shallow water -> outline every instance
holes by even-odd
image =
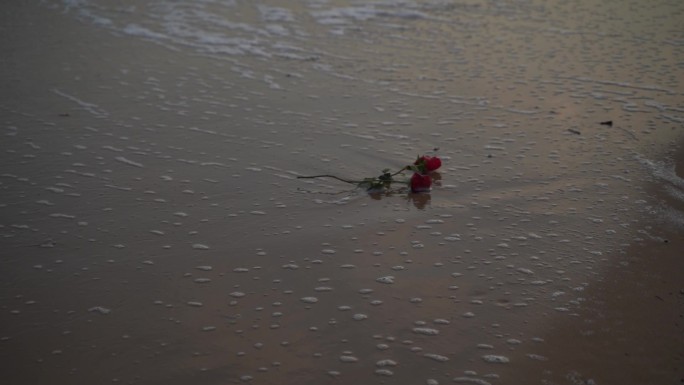
[[[610,383],[613,368],[569,359],[572,325],[590,321],[601,308],[599,288],[627,262],[640,258],[639,242],[681,238],[683,176],[669,155],[682,134],[683,7],[679,2],[531,1],[450,2],[255,1],[135,2],[72,0],[6,5],[1,26],[3,139],[0,171],[2,255],[2,354],[5,375],[16,383],[300,383]],[[396,170],[436,147],[444,162],[440,180],[430,194],[368,194],[331,179],[300,180],[296,176],[328,173],[350,178],[375,177],[384,167]],[[656,384],[681,378],[682,353],[670,348],[634,370]],[[595,346],[611,346],[613,336],[601,334]],[[608,319],[623,315],[605,308]]]

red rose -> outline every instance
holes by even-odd
[[[436,170],[440,168],[442,163],[441,164],[441,159],[437,157],[433,157],[424,155],[420,157],[416,160],[414,164],[422,168],[427,172],[431,172]]]
[[[437,157],[426,157],[426,161],[425,161],[428,172],[434,171],[440,168],[442,163],[441,164],[441,159]]]
[[[432,181],[430,176],[418,173],[414,173],[410,181],[411,192],[425,192],[430,191]]]

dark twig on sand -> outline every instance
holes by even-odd
[[[633,139],[638,141],[639,140],[634,133],[624,128],[618,126],[617,128],[632,137]],[[603,125],[610,127],[613,127],[613,121],[611,120],[607,120],[609,121],[603,121],[598,124]]]

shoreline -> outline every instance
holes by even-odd
[[[537,345],[531,354],[515,356],[516,366],[501,377],[506,384],[604,384],[649,385],[675,384],[684,382],[684,284],[681,278],[684,267],[684,238],[682,234],[682,223],[673,223],[667,215],[662,215],[659,220],[646,227],[648,230],[641,231],[625,250],[606,257],[612,262],[582,294],[583,299],[574,317],[549,316],[549,330],[543,335],[544,343]],[[684,202],[674,198],[666,192],[661,181],[651,181],[647,188],[663,202],[666,209],[684,211]],[[672,159],[677,177],[684,179],[684,140],[668,157]]]

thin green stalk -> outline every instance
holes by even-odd
[[[297,176],[297,179],[303,179],[324,178],[331,178],[336,179],[343,182],[351,184],[357,184],[365,182],[363,181],[359,181],[349,180],[332,175],[326,174],[321,174],[323,175],[305,176]]]
[[[325,174],[309,176],[297,176],[298,179],[330,178],[332,178],[346,183],[353,184],[359,186],[366,184],[370,186],[369,188],[377,185],[388,184],[386,185],[396,182],[400,182],[405,183],[405,181],[397,181],[391,178],[405,171],[409,167],[405,167],[394,173],[385,173],[379,177],[371,178],[367,178],[363,180],[351,180],[343,178],[333,175],[329,174]]]

